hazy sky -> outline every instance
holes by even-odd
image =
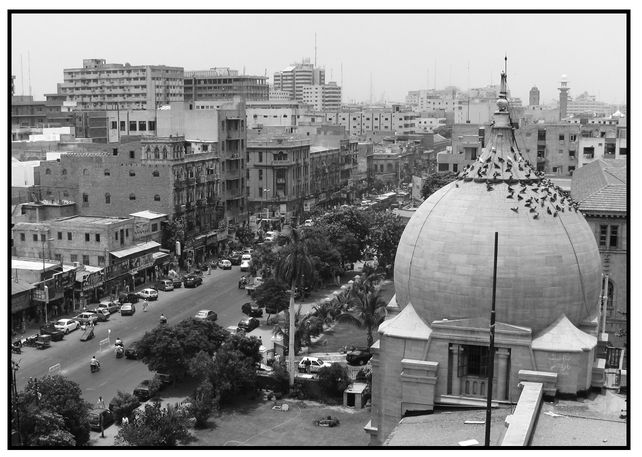
[[[314,62],[315,31],[317,36],[317,64],[326,68],[326,80],[343,81],[343,101],[369,101],[371,74],[373,98],[402,101],[409,90],[455,85],[462,89],[497,84],[504,65],[504,52],[508,55],[508,81],[511,94],[527,103],[529,89],[535,84],[540,90],[542,103],[557,99],[560,75],[567,74],[572,97],[586,91],[607,102],[623,104],[626,100],[626,16],[613,14],[436,14],[338,14],[334,12],[325,14],[160,14],[151,12],[144,14],[39,14],[13,15],[11,26],[11,74],[16,75],[16,94],[29,94],[29,57],[31,92],[35,99],[44,99],[44,93],[56,92],[56,83],[63,82],[63,68],[80,68],[84,58],[103,58],[109,63],[130,63],[134,65],[162,64],[182,67],[186,70],[203,70],[213,67],[231,67],[247,74],[268,75],[271,83],[273,73],[305,57]]]

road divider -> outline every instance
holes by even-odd
[[[110,338],[105,338],[99,342],[99,352],[101,352],[105,350],[105,347],[107,347],[107,349],[110,345]]]
[[[59,374],[61,370],[61,365],[62,364],[58,363],[57,364],[50,366],[48,370],[48,374],[53,376],[54,375]]]

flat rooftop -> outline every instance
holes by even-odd
[[[620,411],[626,407],[626,396],[607,389],[604,393],[591,392],[587,397],[574,400],[566,400],[556,399],[551,402],[544,401],[538,417],[529,447],[549,446],[572,447],[627,446],[627,420],[619,418]],[[485,428],[485,409],[454,409],[436,408],[434,414],[404,418],[386,440],[385,446],[436,446],[459,447],[459,442],[473,439],[478,441],[478,446],[484,446]],[[490,446],[499,446],[503,439],[506,428],[504,424],[505,418],[513,412],[514,406],[503,406],[492,410],[491,435]]]
[[[65,218],[57,219],[52,222],[59,223],[68,223],[88,225],[94,224],[95,225],[107,225],[122,222],[127,220],[131,218],[110,217],[88,216],[73,216]]]

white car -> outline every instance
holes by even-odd
[[[307,219],[306,221],[305,219],[304,226],[308,227],[312,227],[313,225],[313,220],[311,219]]]
[[[157,300],[158,298],[158,293],[159,292],[154,289],[148,288],[146,288],[137,293],[137,294],[141,299],[148,300]]]
[[[61,319],[54,323],[54,327],[58,330],[59,330],[67,334],[71,331],[78,329],[80,325],[78,322],[72,319]]]
[[[250,261],[252,260],[252,258],[251,254],[247,253],[244,253],[241,258],[241,261],[245,260]]]
[[[316,357],[305,357],[299,362],[298,367],[300,372],[307,372],[308,364],[310,369],[309,372],[314,373],[318,372],[321,368],[326,367],[330,367],[332,364],[321,359]],[[307,363],[309,360],[309,364]]]

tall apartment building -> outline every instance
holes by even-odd
[[[413,133],[418,130],[416,120],[421,117],[420,113],[404,110],[397,106],[389,109],[367,109],[333,112],[312,112],[302,114],[299,119],[300,123],[313,124],[321,124],[340,125],[344,127],[346,132],[353,137],[369,137],[381,135],[389,135],[392,133]]]
[[[536,106],[540,104],[540,93],[539,89],[535,86],[530,89],[529,94],[529,106]]]
[[[303,92],[302,99],[303,103],[310,105],[315,111],[336,111],[340,110],[342,97],[341,87],[337,86],[336,82],[329,82],[328,84],[322,85],[307,85],[303,86]]]
[[[76,102],[76,110],[84,111],[91,110],[131,110],[140,109],[153,110],[157,107],[176,101],[183,101],[183,84],[184,72],[182,67],[173,67],[162,65],[152,65],[108,64],[105,59],[84,59],[82,68],[64,69],[64,82],[58,84],[57,94],[64,97],[65,101]]]
[[[231,100],[235,97],[240,97],[248,101],[262,101],[269,100],[269,87],[267,83],[267,76],[244,75],[239,75],[238,70],[233,70],[227,67],[217,67],[202,71],[186,71],[184,74],[184,100],[188,101],[205,100]]]
[[[625,118],[598,118],[596,119],[589,119],[586,124],[581,125],[581,133],[578,148],[579,152],[578,157],[578,168],[591,162],[602,159],[626,159],[628,155],[627,130]]]
[[[578,96],[568,101],[566,113],[569,115],[576,115],[590,113],[602,117],[611,115],[615,110],[614,106],[604,102],[598,101],[594,95],[589,95],[586,91]]]
[[[325,70],[321,68],[316,68],[310,63],[309,59],[305,59],[300,63],[296,63],[289,66],[279,72],[274,73],[273,77],[275,90],[285,91],[289,93],[292,100],[303,101],[303,87],[313,85],[325,85]]]
[[[228,234],[246,219],[245,208],[245,115],[241,105],[235,102],[224,103],[217,109],[206,102],[185,106],[182,102],[173,104],[158,112],[159,137],[144,138],[140,141],[122,144],[107,151],[63,154],[58,161],[41,162],[40,171],[42,193],[48,199],[54,199],[61,191],[66,199],[77,202],[80,214],[85,215],[126,217],[133,213],[146,210],[167,214],[170,219],[179,218],[184,222],[186,238],[190,240],[207,233],[207,243],[213,245],[227,240]]]
[[[282,135],[255,135],[248,140],[247,153],[248,203],[251,212],[261,214],[263,219],[275,212],[290,219],[301,212],[303,208],[303,199],[310,193],[310,140]]]

